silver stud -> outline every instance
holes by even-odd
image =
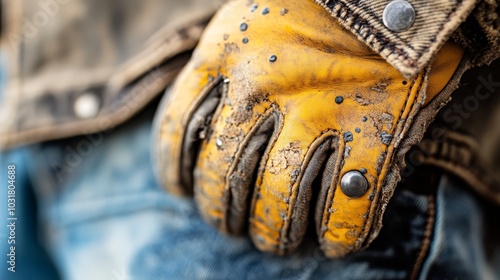
[[[217,147],[221,147],[223,144],[223,142],[221,138],[217,138],[216,141],[216,145]]]
[[[397,0],[388,4],[385,8],[383,12],[383,22],[386,27],[391,30],[397,32],[401,32],[406,30],[410,28],[413,24],[415,20],[415,11],[412,5],[406,1],[401,0]]]
[[[81,119],[87,119],[95,117],[99,113],[100,102],[98,98],[95,94],[90,92],[87,92],[80,95],[75,101],[73,105],[73,109],[76,116]]]
[[[357,171],[350,171],[345,173],[341,180],[341,190],[348,196],[354,198],[360,197],[364,195],[368,189],[369,185],[368,182],[361,172]]]

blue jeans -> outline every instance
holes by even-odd
[[[1,162],[1,176],[5,176],[7,163],[15,164],[26,193],[32,188],[37,196],[39,224],[38,232],[20,228],[18,234],[40,235],[61,277],[65,279],[320,279],[449,279],[496,279],[500,277],[500,257],[499,218],[490,214],[500,210],[473,195],[458,181],[444,174],[438,176],[436,186],[408,187],[410,178],[398,187],[384,217],[384,227],[375,242],[366,250],[338,260],[325,259],[314,240],[307,240],[298,251],[290,256],[277,256],[257,251],[247,237],[224,236],[202,221],[191,199],[173,197],[158,185],[153,174],[150,156],[150,133],[153,108],[149,108],[127,124],[109,132],[34,145],[6,153]],[[19,262],[25,257],[25,265],[19,268],[20,274],[40,265],[37,259],[28,261],[25,255],[19,257]],[[16,279],[55,279],[54,271],[39,272],[38,277]],[[15,279],[8,273],[2,260],[0,279]],[[4,248],[5,242],[2,237],[0,248]],[[32,253],[42,249],[32,247]],[[0,198],[4,202],[5,190]]]

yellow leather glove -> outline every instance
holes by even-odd
[[[201,213],[208,222],[224,232],[238,234],[248,231],[258,249],[283,254],[294,250],[303,239],[308,223],[313,223],[323,251],[330,257],[340,257],[364,247],[376,237],[381,226],[381,216],[398,180],[399,169],[405,150],[419,139],[411,131],[422,131],[439,106],[445,103],[447,97],[436,97],[444,89],[460,63],[463,50],[448,42],[431,66],[412,79],[407,79],[337,23],[323,8],[311,1],[268,0],[253,4],[240,0],[227,3],[212,20],[192,58],[163,102],[157,117],[158,133],[156,137],[159,177],[167,189],[176,194],[194,194]],[[442,98],[423,123],[414,124],[424,104],[436,98]]]

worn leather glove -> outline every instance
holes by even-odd
[[[380,230],[382,214],[399,178],[399,172],[405,151],[419,139],[435,113],[447,100],[456,83],[448,84],[460,64],[463,51],[457,46],[447,42],[432,65],[411,79],[405,79],[399,72],[343,28],[321,7],[312,1],[265,0],[253,5],[241,0],[227,3],[215,17],[207,29],[190,62],[179,76],[170,93],[166,95],[157,117],[156,154],[158,158],[158,176],[167,189],[176,194],[193,194],[201,213],[206,220],[223,232],[239,234],[248,231],[258,249],[283,254],[294,250],[303,239],[308,223],[314,224],[322,250],[330,257],[340,257],[363,248],[373,240]]]

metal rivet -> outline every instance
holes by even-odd
[[[268,9],[267,7],[262,10],[262,15],[265,15],[269,13],[270,12],[269,7]]]
[[[248,39],[247,37],[244,37],[242,40],[243,43],[246,44],[247,44],[249,40]]]
[[[340,184],[342,192],[346,195],[350,197],[355,198],[363,196],[367,191],[369,186],[368,182],[361,172],[357,171],[350,171],[345,173],[341,180],[341,184]]]
[[[359,128],[355,128],[355,132],[358,133],[362,132],[361,131],[361,129]]]
[[[363,117],[362,120],[364,122],[366,122],[368,120],[367,117]]]
[[[288,9],[284,8],[280,11],[280,15],[284,16],[284,15],[288,13]]]
[[[246,23],[242,23],[240,26],[240,30],[242,31],[246,31],[248,29],[248,25]]]
[[[365,168],[361,168],[360,171],[362,174],[366,174],[367,173],[367,169]]]
[[[254,4],[251,8],[250,11],[253,12],[258,8],[258,4]]]
[[[269,61],[272,62],[276,62],[277,60],[277,56],[276,55],[272,55],[269,57]]]
[[[386,132],[382,132],[380,136],[381,140],[382,143],[386,145],[389,145],[391,142],[393,138],[393,135],[390,134]]]
[[[217,147],[221,147],[223,144],[223,142],[221,138],[217,138],[216,141],[216,145]]]
[[[335,101],[337,104],[341,104],[344,100],[345,99],[341,96],[337,96],[335,99]]]
[[[397,0],[388,4],[385,8],[383,12],[383,22],[385,26],[389,29],[393,31],[398,32],[404,31],[410,28],[413,24],[415,20],[415,11],[412,5],[405,1],[401,0]]]
[[[73,105],[74,112],[77,117],[81,119],[87,119],[95,117],[99,113],[100,102],[98,97],[94,93],[88,92],[80,95],[75,101]]]
[[[256,236],[256,241],[259,243],[264,243],[265,241],[264,237],[263,237],[259,235]]]
[[[285,221],[287,217],[285,213],[284,212],[280,212],[280,216],[281,220]]]
[[[354,140],[353,134],[349,131],[344,133],[344,138],[345,142],[350,142]]]

